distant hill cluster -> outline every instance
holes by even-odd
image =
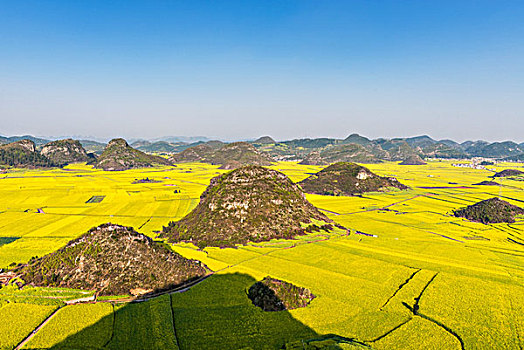
[[[467,141],[460,144],[451,140],[435,140],[427,136],[421,136],[408,138],[378,139],[372,140],[357,134],[352,134],[344,139],[321,138],[311,139],[300,139],[270,143],[269,138],[264,137],[252,142],[256,148],[267,153],[274,158],[278,160],[292,159],[301,161],[302,164],[317,165],[326,165],[336,162],[345,161],[363,163],[375,163],[383,161],[399,161],[406,165],[423,165],[426,158],[463,159],[478,157],[512,161],[524,161],[524,143],[520,144],[511,141],[490,143],[483,141]]]
[[[0,165],[19,167],[27,167],[31,168],[42,167],[60,167],[70,163],[79,162],[85,162],[94,161],[95,157],[88,154],[79,142],[71,139],[49,142],[38,150],[34,141],[27,139],[22,139],[6,144],[0,146]]]
[[[87,163],[104,170],[125,170],[133,168],[150,167],[156,165],[163,165],[172,166],[173,164],[168,160],[159,156],[144,153],[129,146],[125,140],[121,139],[115,139],[110,141],[104,148],[103,152],[98,156],[93,152],[88,153],[79,140],[68,139],[53,141],[44,144],[38,147],[32,139],[22,139],[5,144],[0,145],[0,166],[31,168],[62,167],[68,164],[75,163]]]
[[[200,162],[218,165],[223,169],[233,169],[246,165],[269,165],[275,161],[290,160],[297,161],[305,165],[327,165],[339,162],[354,162],[364,164],[378,163],[385,161],[396,161],[403,165],[424,165],[427,158],[454,159],[466,159],[478,157],[502,161],[524,161],[524,143],[518,144],[511,141],[489,143],[485,141],[468,141],[460,143],[450,140],[435,140],[428,136],[420,136],[408,138],[378,139],[373,140],[357,134],[351,134],[346,139],[323,138],[308,138],[283,141],[279,142],[268,136],[264,136],[254,141],[226,143],[218,140],[208,140],[201,137],[190,138],[172,137],[155,141],[137,140],[129,144],[124,139],[115,139],[106,144],[91,140],[75,140],[69,139],[53,141],[31,136],[0,137],[0,165],[20,167],[57,167],[76,162],[87,162],[105,170],[120,170],[157,165],[170,165],[187,162]]]
[[[271,165],[275,160],[266,153],[258,151],[254,146],[246,142],[237,142],[226,144],[216,141],[212,141],[192,147],[174,155],[170,159],[173,163],[196,162],[203,162],[221,166],[222,169],[234,169],[246,165],[257,165],[264,166]]]

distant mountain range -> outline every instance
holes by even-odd
[[[468,141],[460,143],[450,140],[435,140],[426,135],[416,137],[387,139],[381,138],[373,140],[357,134],[351,134],[346,139],[322,138],[309,139],[309,138],[270,143],[265,138],[263,143],[254,141],[253,144],[262,151],[267,152],[276,159],[293,159],[302,160],[308,164],[326,164],[338,161],[355,161],[365,163],[372,163],[378,160],[401,161],[417,157],[426,158],[465,159],[476,157],[521,161],[524,157],[524,143],[518,144],[511,141],[489,143],[485,141]],[[351,143],[352,147],[348,147]]]
[[[406,138],[396,138],[388,139],[384,138],[372,139],[356,134],[351,134],[346,139],[326,138],[308,138],[277,141],[267,135],[253,141],[249,141],[256,149],[272,158],[279,160],[293,160],[302,161],[306,164],[327,164],[338,161],[356,161],[362,163],[372,163],[382,161],[404,161],[408,159],[428,158],[465,159],[476,157],[490,158],[499,160],[524,161],[524,143],[519,144],[512,141],[497,142],[477,141],[467,141],[460,143],[448,139],[436,140],[426,135]],[[183,136],[168,136],[150,140],[135,140],[129,144],[134,148],[146,153],[175,154],[196,146],[203,145],[222,144],[222,141],[214,141],[202,136],[187,137]],[[52,140],[30,135],[5,137],[0,136],[0,144],[6,144],[26,139],[35,143],[36,147],[40,148]],[[106,143],[91,139],[79,139],[86,151],[100,155],[104,150]]]

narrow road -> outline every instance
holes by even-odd
[[[48,323],[58,312],[64,306],[60,306],[50,315],[36,328],[23,340],[14,348],[14,350],[18,350],[24,347],[24,345],[32,339],[38,331]]]

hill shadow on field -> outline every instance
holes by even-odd
[[[247,295],[247,289],[257,281],[249,275],[238,273],[213,275],[199,284],[184,292],[156,297],[150,300],[114,306],[114,312],[95,323],[63,339],[54,345],[49,344],[51,349],[184,349],[341,349],[340,344],[367,347],[359,342],[332,335],[320,335],[296,319],[287,311],[266,312],[253,305]],[[52,320],[59,329],[60,313]],[[75,320],[67,319],[60,327],[66,327]],[[51,336],[56,336],[55,332],[47,332]],[[24,349],[37,349],[31,346]],[[52,327],[51,321],[47,326]],[[83,318],[79,313],[78,318]],[[45,326],[40,332],[45,331]]]

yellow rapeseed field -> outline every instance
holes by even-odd
[[[451,215],[452,210],[497,196],[515,205],[524,206],[524,182],[507,179],[497,179],[501,186],[479,186],[474,184],[488,179],[497,171],[520,166],[506,162],[483,170],[454,167],[447,161],[431,161],[424,166],[402,166],[395,163],[384,163],[367,165],[374,172],[383,176],[394,176],[411,188],[405,191],[365,194],[360,197],[338,197],[307,195],[307,199],[338,223],[350,229],[350,234],[340,228],[328,234],[315,233],[292,240],[277,240],[224,249],[210,248],[200,250],[188,243],[173,244],[173,250],[187,257],[203,261],[216,274],[187,291],[171,295],[174,329],[179,348],[234,348],[244,344],[253,348],[278,347],[287,342],[331,334],[365,343],[377,349],[456,349],[495,348],[518,349],[524,345],[524,218],[518,217],[515,224],[485,224],[469,222]],[[1,175],[0,182],[0,238],[10,238],[0,248],[0,267],[27,262],[30,258],[52,252],[92,227],[107,222],[132,226],[138,231],[153,237],[170,221],[179,219],[192,210],[212,177],[225,172],[212,165],[189,163],[173,168],[156,168],[107,173],[84,165],[72,165],[60,170],[20,170]],[[264,313],[252,305],[245,295],[251,283],[268,275],[309,289],[317,296],[308,307],[287,312]],[[270,168],[285,172],[293,181],[299,181],[322,168],[281,161]],[[156,309],[165,324],[171,324],[169,314],[158,310],[169,303],[152,300],[155,304],[143,312],[150,318]],[[75,314],[65,307],[47,327],[54,327]],[[133,184],[133,180],[147,177],[162,182]],[[131,338],[145,335],[130,335],[129,344],[138,344],[140,340]],[[95,196],[103,199],[99,202],[85,203]],[[108,337],[101,334],[97,344]],[[162,325],[160,334],[170,327]],[[18,308],[9,307],[10,314]],[[117,334],[114,339],[126,338]]]

